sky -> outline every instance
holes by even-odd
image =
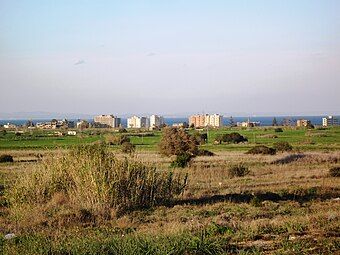
[[[45,111],[50,112],[97,114],[113,113],[118,115],[155,113],[169,115],[182,115],[188,113],[222,113],[228,115],[286,115],[340,114],[340,1],[320,0],[226,1],[175,0],[169,1],[131,1],[43,0],[0,0],[0,113]]]

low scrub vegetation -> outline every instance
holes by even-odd
[[[110,134],[105,137],[105,142],[110,145],[121,145],[126,142],[130,142],[130,138],[128,136],[124,135],[114,135]]]
[[[201,133],[198,132],[194,133],[194,136],[199,144],[201,145],[206,143],[208,140],[208,138],[207,133]]]
[[[0,163],[12,162],[14,161],[12,156],[11,155],[3,154],[5,155],[0,155]]]
[[[210,156],[208,157],[213,156],[215,155],[213,152],[203,149],[199,149],[198,154],[196,155],[201,156]]]
[[[218,135],[215,139],[215,143],[219,144],[224,143],[236,143],[247,142],[248,140],[247,138],[236,132],[235,132],[228,134],[224,134]]]
[[[135,145],[134,145],[130,142],[124,142],[121,146],[121,150],[123,153],[127,153],[130,154],[135,152]]]
[[[281,128],[275,128],[274,131],[278,133],[281,132],[283,132],[283,129]]]
[[[182,154],[177,155],[175,160],[171,162],[170,167],[176,168],[177,167],[182,168],[187,167],[193,157],[192,155],[187,153],[184,153]]]
[[[273,144],[273,148],[277,150],[278,151],[283,152],[288,151],[292,151],[293,149],[292,145],[285,141],[280,141],[282,142],[277,142]]]
[[[270,155],[274,155],[276,154],[276,150],[273,148],[268,147],[263,145],[259,145],[257,146],[256,146],[250,149],[247,153],[248,154],[257,154]]]
[[[330,176],[335,177],[340,177],[340,166],[336,166],[331,168],[330,168],[329,172]]]
[[[108,149],[106,145],[101,144],[99,145],[90,145],[77,147],[71,150],[66,154],[62,154],[58,156],[48,157],[44,159],[41,167],[25,174],[21,174],[12,186],[7,195],[9,201],[12,206],[31,205],[45,203],[49,202],[55,194],[63,194],[71,203],[82,207],[93,212],[113,208],[121,212],[127,210],[144,207],[149,207],[156,204],[167,203],[175,197],[183,192],[187,182],[187,177],[168,171],[160,171],[153,167],[135,161],[124,159],[117,159]]]
[[[234,177],[242,177],[250,173],[248,166],[247,166],[242,163],[239,164],[230,166],[228,169],[228,173],[229,177],[233,178]]]

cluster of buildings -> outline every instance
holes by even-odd
[[[86,120],[71,121],[66,119],[61,120],[53,119],[47,122],[40,122],[35,124],[31,121],[28,121],[23,127],[29,128],[48,129],[72,129],[76,128],[82,130],[88,128],[119,128],[123,127],[121,120],[119,117],[112,115],[98,115],[94,117],[93,122],[90,122]],[[209,127],[218,128],[223,126],[223,116],[219,114],[197,114],[189,116],[189,122],[173,123],[172,126],[179,128],[185,128],[189,127],[200,128]],[[137,129],[141,128],[148,129],[157,129],[162,128],[165,124],[164,117],[159,115],[152,115],[148,117],[142,116],[133,116],[127,119],[127,128],[132,128]],[[322,118],[322,126],[326,127],[339,125],[339,119],[333,116],[330,116]],[[253,127],[260,126],[260,122],[251,121],[248,117],[248,120],[243,122],[237,122],[237,127]],[[312,124],[310,120],[306,119],[296,119],[296,127],[310,127]],[[282,125],[292,126],[294,121],[291,119],[283,119]],[[16,129],[17,125],[8,123],[2,126],[6,129]]]
[[[74,128],[75,126],[75,125],[74,121],[70,121],[66,119],[60,120],[58,120],[54,119],[48,122],[44,122],[36,123],[35,127],[41,129],[58,129],[62,128],[66,129],[69,128]],[[31,126],[32,128],[32,125]]]
[[[143,117],[135,116],[133,116],[127,119],[127,128],[146,128],[155,129],[164,126],[164,120],[163,116],[156,115],[152,115],[148,117],[141,116]],[[118,128],[122,126],[121,122],[121,118],[111,115],[99,115],[94,117],[94,126],[97,127],[107,127]]]
[[[196,114],[198,115],[193,115],[189,117],[189,126],[199,128],[211,126],[209,127],[222,127],[223,125],[223,116],[218,114],[210,114],[212,115],[206,114]]]
[[[339,125],[339,120],[334,116],[327,116],[322,118],[322,126],[325,127],[331,126],[335,126]],[[308,127],[312,125],[311,121],[307,119],[298,119],[296,122],[296,126],[299,127]]]
[[[236,126],[241,127],[253,127],[260,126],[260,122],[258,122],[250,121],[249,117],[248,120],[243,122],[237,122]]]

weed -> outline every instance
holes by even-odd
[[[12,156],[11,155],[3,154],[5,155],[0,155],[0,163],[11,162],[13,162],[14,161]]]
[[[329,175],[332,177],[340,177],[340,167],[338,166],[334,167],[333,167],[329,169]]]
[[[234,177],[242,177],[250,173],[248,166],[247,166],[242,163],[239,164],[230,166],[228,170],[228,173],[229,177],[233,178]]]

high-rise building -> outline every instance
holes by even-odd
[[[151,115],[150,118],[150,127],[153,128],[158,128],[162,126],[163,124],[164,126],[164,118],[161,116],[155,115]]]
[[[206,115],[193,115],[189,117],[189,126],[200,127],[204,127],[208,126],[215,127],[222,127],[223,125],[223,116],[218,114],[214,114],[210,115],[208,114],[204,114]]]
[[[127,119],[127,127],[130,128],[148,128],[149,126],[149,119],[147,117],[143,117],[133,116]]]
[[[113,115],[99,115],[94,117],[94,122],[97,123],[104,125],[106,125],[110,127],[115,128],[119,127],[121,123],[121,119]]]
[[[339,121],[336,117],[332,116],[330,116],[322,118],[322,125],[325,127],[330,126],[339,125]]]

